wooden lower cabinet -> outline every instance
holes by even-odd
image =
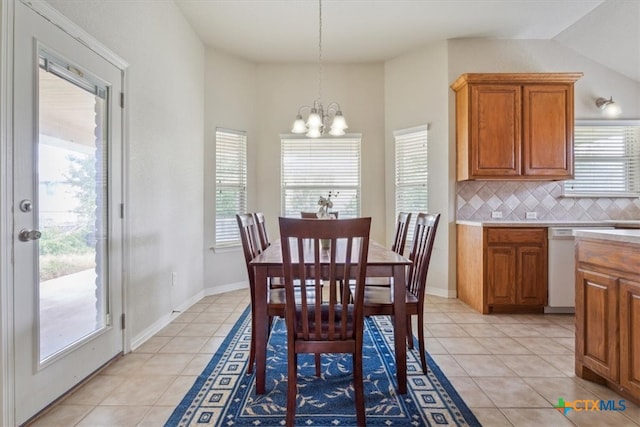
[[[634,282],[621,280],[619,289],[620,309],[620,384],[634,395],[640,397],[640,282]]]
[[[486,264],[487,290],[487,303],[492,306],[499,305],[516,304],[516,278],[517,248],[508,246],[497,246],[486,248],[487,258]]]
[[[542,312],[547,302],[548,279],[547,274],[547,229],[543,227],[484,227],[459,224],[457,230],[457,263],[458,297],[475,309],[485,314],[493,312]]]
[[[636,403],[640,403],[640,245],[578,238],[576,242],[577,254],[576,277],[576,375],[582,378],[607,384],[612,389]]]
[[[577,329],[587,332],[576,337],[576,351],[580,354],[582,365],[589,368],[594,372],[612,380],[618,380],[618,360],[619,348],[617,328],[618,324],[618,279],[610,275],[578,269],[576,275],[577,286],[576,293],[577,306],[576,313]]]

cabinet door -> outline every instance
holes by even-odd
[[[600,375],[613,381],[618,381],[618,350],[619,346],[618,337],[618,281],[615,277],[578,268],[576,278],[576,357],[581,360],[583,365]]]
[[[640,398],[640,283],[621,280],[620,283],[620,384],[636,397]]]
[[[470,150],[471,174],[473,178],[516,176],[521,174],[521,87],[517,85],[472,85],[470,100]]]
[[[573,85],[524,85],[523,90],[523,160],[522,171],[523,175],[528,176],[571,179],[573,171]]]
[[[506,304],[514,304],[516,300],[516,249],[511,246],[491,246],[487,248],[487,270],[486,274],[487,280],[487,301],[489,305]]]
[[[517,303],[523,305],[546,305],[547,295],[547,273],[546,252],[541,246],[520,246],[517,253],[518,257],[517,284],[516,291]]]

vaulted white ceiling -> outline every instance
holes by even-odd
[[[526,39],[552,39],[561,34],[559,41],[587,56],[591,53],[600,57],[590,58],[600,61],[632,78],[640,81],[638,22],[640,1],[634,0],[322,0],[323,35],[323,62],[371,62],[384,61],[438,40],[461,38]],[[207,45],[259,63],[270,62],[312,62],[318,60],[318,31],[319,9],[317,0],[174,0],[181,11],[203,41]],[[617,25],[591,33],[591,29],[577,27],[578,31],[570,32],[575,24],[591,15],[597,14],[599,9],[603,9],[609,17],[635,20],[635,28]],[[604,47],[609,41],[608,31],[631,32],[631,36],[617,40],[635,51],[635,60],[627,58],[611,64],[612,53],[620,50]],[[585,43],[584,34],[598,37],[597,49],[590,52],[591,42]]]

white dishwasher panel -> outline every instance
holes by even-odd
[[[598,229],[596,230],[611,229],[614,227],[592,227],[549,227],[548,232],[548,306],[544,308],[545,313],[575,313],[575,248],[574,231],[579,230]]]

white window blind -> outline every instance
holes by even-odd
[[[613,197],[637,197],[640,193],[640,123],[630,124],[607,122],[606,124],[584,125],[576,124],[574,134],[574,162],[575,176],[573,180],[564,182],[564,194],[570,196]]]
[[[332,198],[334,205],[329,211],[338,213],[339,218],[354,218],[360,216],[360,156],[361,140],[360,136],[353,136],[338,138],[297,138],[288,136],[281,139],[281,171],[282,211],[285,217],[300,217],[300,212],[315,212],[319,209],[318,200],[320,196],[328,196],[329,192],[333,194],[340,193]]]
[[[428,125],[394,131],[395,145],[395,207],[396,217],[401,212],[411,212],[413,218],[409,226],[408,239],[412,241],[415,225],[414,220],[419,212],[428,212]]]
[[[215,243],[216,247],[240,244],[240,237],[235,215],[239,213],[245,213],[247,209],[247,141],[246,132],[217,128],[216,135],[216,220]]]

